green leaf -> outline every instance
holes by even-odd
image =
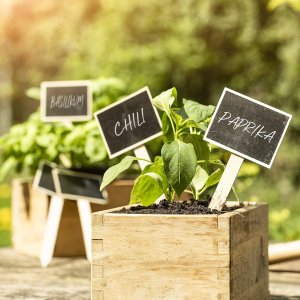
[[[165,141],[169,141],[174,140],[174,133],[171,126],[170,121],[166,113],[164,113],[162,117],[162,125],[163,137]]]
[[[82,140],[86,137],[86,134],[82,128],[82,126],[78,126],[75,128],[66,135],[64,140],[63,143],[63,144],[67,146],[71,146],[80,145]]]
[[[205,185],[199,193],[199,195],[203,193],[205,190],[214,185],[218,183],[219,182],[221,177],[223,173],[223,169],[218,168],[218,169],[211,174],[210,175],[207,180],[206,184]]]
[[[176,141],[169,142],[164,145],[161,152],[164,163],[164,167],[166,175],[169,180],[169,184],[173,187],[177,195],[180,196],[184,189],[189,185],[195,174],[197,165],[197,158],[192,144],[187,144],[182,142],[178,140],[174,140]]]
[[[94,120],[90,120],[92,121],[89,121],[83,125],[83,128],[86,133],[90,133],[89,132],[96,129],[97,131],[98,129],[97,122]]]
[[[195,199],[198,199],[200,192],[205,185],[209,177],[209,176],[206,170],[200,165],[198,165],[196,171],[195,175],[190,185]]]
[[[47,147],[46,152],[47,156],[48,154],[48,159],[50,160],[54,160],[58,155],[59,154],[58,151],[57,146],[53,144],[51,144]]]
[[[184,135],[184,140],[186,143],[190,143],[193,145],[197,158],[197,160],[208,160],[210,155],[210,150],[209,146],[207,142],[202,139],[204,138],[200,135],[194,134],[190,134],[185,136]]]
[[[109,168],[105,173],[103,177],[103,180],[100,187],[100,191],[104,190],[102,189],[104,188],[114,180],[115,180],[117,176],[130,167],[133,162],[134,161],[139,159],[133,156],[126,156],[117,164]]]
[[[32,147],[34,146],[35,142],[35,137],[36,137],[35,133],[31,133],[29,132],[22,138],[20,144],[20,148],[21,152],[25,153],[29,152]]]
[[[184,121],[183,121],[181,125],[182,127],[187,128],[199,128],[199,124],[193,120],[192,119],[188,119]]]
[[[223,170],[219,168],[220,169],[218,169],[211,174],[210,175],[207,181],[206,186],[209,187],[214,185],[218,183],[223,173]]]
[[[178,128],[182,126],[183,120],[181,116],[172,110],[170,110],[170,115],[172,119],[177,126]]]
[[[150,173],[155,173],[160,176],[161,180],[162,187],[164,192],[168,189],[169,185],[168,180],[165,173],[164,172],[164,166],[162,157],[158,156],[155,159],[154,163],[152,164],[147,165],[142,172],[142,176],[143,175]]]
[[[200,122],[198,127],[200,130],[200,131],[204,133],[207,129],[208,127],[208,123],[202,122]]]
[[[98,137],[90,136],[88,136],[85,143],[84,147],[84,151],[85,155],[89,158],[91,162],[100,162],[104,160],[106,158],[107,154],[105,147],[102,140]]]
[[[177,92],[175,88],[173,88],[164,92],[152,99],[152,104],[160,110],[166,113],[170,119],[170,112],[171,112],[170,108],[177,97]]]
[[[45,148],[52,144],[57,144],[58,140],[59,137],[53,133],[51,133],[45,134],[47,133],[40,135],[36,137],[36,143],[40,146]]]
[[[28,153],[30,154],[25,155],[24,158],[24,163],[25,165],[31,167],[29,166],[34,166],[35,164],[35,162],[36,158],[34,154]]]
[[[15,125],[11,127],[8,135],[7,136],[9,137],[13,135],[14,136],[24,136],[26,133],[26,127],[24,125],[18,124],[16,125]]]
[[[184,105],[184,110],[188,117],[198,123],[208,118],[213,114],[215,107],[211,105],[205,106],[207,105],[198,104],[200,103],[190,100],[185,100],[183,101]]]
[[[9,175],[13,173],[14,172],[18,162],[16,158],[12,156],[10,156],[7,160],[6,159],[2,165],[1,164],[0,173],[0,182],[6,180],[4,179],[8,179]]]
[[[40,88],[33,87],[26,90],[26,96],[30,97],[31,98],[36,100],[40,100]]]
[[[133,189],[131,193],[131,197],[130,204],[140,203],[141,202],[143,206],[148,206],[154,203],[163,193],[162,182],[162,178],[157,174],[152,172],[141,175],[136,179]]]

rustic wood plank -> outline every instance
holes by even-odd
[[[174,277],[178,278],[182,276],[188,280],[190,279],[194,280],[204,278],[211,280],[227,280],[229,276],[228,273],[228,267],[217,268],[217,263],[211,264],[213,262],[205,264],[205,261],[193,262],[187,263],[189,262],[182,263],[179,261],[176,263],[175,261],[157,260],[154,264],[150,261],[144,262],[140,261],[135,263],[125,262],[110,264],[106,262],[102,265],[101,261],[98,261],[94,270],[97,278],[105,277],[106,278],[111,278],[117,276],[121,276],[126,275],[126,277],[131,274],[135,275],[136,272],[144,273],[149,272],[150,275],[156,273],[160,276],[164,277]],[[169,272],[171,275],[169,276]]]
[[[6,300],[9,299],[13,300],[28,299],[40,300],[51,299],[64,300],[62,299],[83,300],[89,300],[91,296],[90,293],[90,265],[85,258],[79,258],[75,259],[69,258],[54,258],[49,268],[41,268],[38,258],[23,255],[16,252],[11,249],[4,248],[0,248],[0,299]]]
[[[11,249],[4,248],[0,248],[0,288],[1,292],[0,299],[33,299],[37,300],[52,299],[56,299],[61,300],[65,299],[80,300],[86,300],[90,299],[90,266],[85,258],[54,258],[52,263],[49,268],[45,269],[40,267],[38,259],[19,254]],[[270,267],[273,271],[270,272],[270,291],[272,300],[295,300],[300,299],[300,260],[293,260],[293,261],[275,264]],[[225,293],[221,293],[217,295],[212,295],[206,290],[198,290],[199,299],[220,300],[230,300],[229,295]],[[96,290],[94,295],[93,299],[99,299],[104,300],[104,293]],[[115,299],[122,297],[122,290],[116,290],[117,297]],[[155,288],[160,289],[159,282]],[[243,300],[248,298],[241,298]]]
[[[247,299],[261,297],[262,300],[268,295],[266,270],[267,270],[267,233],[265,226],[267,222],[260,219],[266,218],[267,208],[260,205],[259,207],[241,208],[237,212],[221,215],[200,216],[190,215],[133,215],[103,212],[95,214],[93,225],[93,239],[98,240],[104,240],[100,247],[95,246],[96,255],[94,260],[96,277],[92,277],[92,291],[103,291],[104,299],[119,299],[116,291],[122,289],[122,299],[199,299],[199,291],[204,290],[215,291],[206,295],[207,299]],[[159,284],[159,289],[153,288]]]
[[[267,218],[268,214],[267,205],[260,205],[260,209],[256,209],[252,207],[237,210],[242,214],[235,214],[231,219],[231,237],[230,241],[231,255],[231,284],[232,294],[234,299],[255,299],[259,294],[262,300],[269,299],[268,292],[266,288],[268,284],[268,229]]]
[[[269,245],[269,263],[272,264],[277,262],[286,261],[293,259],[295,259],[300,258],[300,240],[295,241],[280,243],[276,243]]]
[[[284,300],[288,299],[292,300],[296,300],[300,299],[300,273],[282,272],[270,272],[270,286],[269,286],[272,297],[272,299],[280,300]]]
[[[191,281],[186,278],[181,277],[177,278],[166,279],[147,273],[141,273],[139,278],[132,276],[119,276],[117,281],[115,277],[103,278],[98,291],[103,291],[105,298],[103,299],[121,299],[125,300],[140,299],[170,299],[174,300],[189,299],[217,299],[218,294],[222,294],[229,293],[229,287],[225,281],[221,282],[213,280],[197,281]],[[94,287],[97,283],[92,278],[92,286]]]
[[[300,258],[296,259],[293,259],[289,261],[279,262],[268,266],[270,271],[279,272],[287,272],[296,273],[294,274],[300,273]]]
[[[254,285],[259,290],[258,286],[265,287],[268,285],[268,262],[267,255],[265,249],[267,249],[267,245],[265,246],[266,241],[264,242],[259,238],[255,238],[243,243],[239,246],[234,249],[232,253],[231,266],[231,287],[233,292],[233,296],[242,299],[248,294],[252,295],[251,289],[255,292]]]

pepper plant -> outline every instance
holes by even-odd
[[[199,199],[200,195],[210,187],[218,183],[223,172],[224,168],[223,163],[219,160],[210,160],[210,153],[211,150],[209,144],[203,140],[203,136],[212,115],[215,107],[211,105],[207,106],[191,100],[183,100],[180,105],[176,89],[172,88],[162,93],[153,99],[153,104],[162,114],[162,127],[164,138],[164,143],[161,149],[161,155],[156,157],[153,162],[147,160],[148,164],[136,179],[134,185],[131,195],[130,204],[140,203],[144,206],[148,206],[154,203],[157,199],[163,195],[168,201],[174,201],[175,194],[179,197],[186,190],[193,194],[194,199]],[[134,161],[145,159],[130,156],[126,156],[117,164],[108,169],[104,175],[100,190],[104,189],[108,185],[121,173],[131,166]]]

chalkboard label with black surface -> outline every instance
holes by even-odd
[[[55,164],[50,162],[43,161],[41,161],[35,175],[33,186],[35,189],[40,190],[44,192],[49,195],[55,195],[56,191],[54,183],[52,174],[52,170],[56,168],[58,166]]]
[[[92,97],[90,81],[54,81],[50,82],[43,82],[41,85],[41,119],[44,121],[83,121],[90,120],[92,116]]]
[[[85,199],[95,203],[104,204],[108,203],[106,192],[100,192],[99,187],[101,183],[101,177],[97,175],[74,171],[67,170],[63,169],[53,169],[52,172],[57,195],[65,199],[77,200],[80,199]]]
[[[270,168],[272,164],[279,147],[292,116],[289,114],[244,95],[229,89],[225,87],[208,128],[203,139],[208,141],[232,152],[242,157],[255,162],[265,167]]]
[[[113,104],[95,113],[94,115],[96,119],[110,158],[113,158],[130,150],[134,149],[155,138],[162,135],[160,118],[156,110],[151,103],[151,95],[149,89],[146,87]]]

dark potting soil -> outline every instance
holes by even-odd
[[[158,204],[154,204],[150,206],[146,207],[140,205],[127,208],[123,207],[121,210],[115,211],[113,213],[136,214],[196,214],[220,214],[232,211],[241,207],[242,205],[230,207],[224,206],[222,211],[212,210],[208,208],[211,198],[207,196],[207,199],[203,200],[195,200],[191,199],[190,201],[176,202],[170,202],[166,200],[161,200]]]

